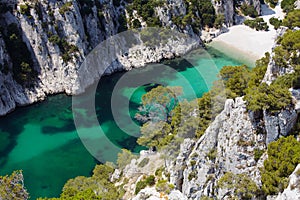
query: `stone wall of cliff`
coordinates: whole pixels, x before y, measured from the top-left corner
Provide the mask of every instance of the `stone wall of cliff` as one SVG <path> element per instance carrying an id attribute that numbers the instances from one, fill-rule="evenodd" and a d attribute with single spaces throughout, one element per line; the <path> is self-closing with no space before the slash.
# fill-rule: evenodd
<path id="1" fill-rule="evenodd" d="M 127 2 L 122 1 L 118 4 L 110 0 L 82 1 L 71 1 L 67 0 L 59 1 L 48 1 L 44 0 L 36 1 L 27 1 L 5 0 L 0 2 L 0 24 L 1 28 L 0 47 L 0 61 L 1 65 L 0 76 L 0 84 L 2 88 L 0 92 L 0 116 L 12 111 L 17 106 L 27 105 L 37 101 L 42 100 L 49 94 L 64 92 L 68 94 L 74 94 L 78 91 L 82 91 L 98 77 L 94 76 L 88 77 L 86 84 L 77 79 L 80 75 L 78 71 L 86 55 L 100 43 L 110 37 L 117 34 L 121 30 L 124 25 L 124 15 L 129 19 L 128 13 L 126 7 Z M 200 44 L 199 37 L 190 25 L 180 27 L 171 21 L 173 16 L 185 16 L 187 13 L 186 2 L 183 0 L 166 0 L 163 5 L 154 9 L 163 27 L 167 26 L 174 30 L 187 34 L 196 40 L 194 45 L 189 44 L 185 41 L 169 41 L 170 46 L 166 47 L 162 45 L 155 48 L 146 48 L 141 42 L 139 48 L 144 50 L 130 50 L 131 54 L 124 56 L 120 56 L 120 60 L 115 61 L 105 73 L 108 74 L 121 70 L 144 66 L 146 63 L 159 61 L 164 58 L 169 58 L 186 53 Z M 17 28 L 23 45 L 24 53 L 27 52 L 27 62 L 14 62 L 19 55 L 11 56 L 15 53 L 11 48 L 7 48 L 9 41 L 6 41 L 2 38 L 11 39 L 7 29 L 14 24 Z M 226 17 L 226 24 L 230 26 L 234 24 L 234 1 L 212 1 L 218 14 L 224 14 Z M 30 85 L 17 81 L 13 71 L 19 71 L 24 70 L 24 76 L 33 76 Z M 134 14 L 134 18 L 139 19 L 143 27 L 147 25 L 142 19 Z M 246 1 L 251 4 L 258 5 L 256 1 Z M 21 63 L 25 69 L 18 69 Z M 81 87 L 75 84 L 81 83 Z M 181 46 L 179 50 L 175 48 Z"/>
<path id="2" fill-rule="evenodd" d="M 85 75 L 87 83 L 78 80 L 79 74 L 78 70 L 86 55 L 100 43 L 106 39 L 118 33 L 121 26 L 122 26 L 120 18 L 126 15 L 125 6 L 126 2 L 121 1 L 119 6 L 114 5 L 112 1 L 107 0 L 103 1 L 91 1 L 89 4 L 84 1 L 49 1 L 43 0 L 30 2 L 9 0 L 1 2 L 1 14 L 0 23 L 4 34 L 8 34 L 6 28 L 13 24 L 16 25 L 21 33 L 22 40 L 30 53 L 30 69 L 36 71 L 37 75 L 30 87 L 17 81 L 13 74 L 14 69 L 21 66 L 13 66 L 11 59 L 13 52 L 8 51 L 6 47 L 9 43 L 4 41 L 2 35 L 0 38 L 0 63 L 6 68 L 0 72 L 0 84 L 2 88 L 0 92 L 0 115 L 4 115 L 12 110 L 19 105 L 26 105 L 43 99 L 49 94 L 64 92 L 68 94 L 76 94 L 76 91 L 81 91 L 95 80 L 89 80 L 98 78 L 94 76 L 89 77 Z M 121 61 L 114 62 L 105 73 L 108 74 L 121 70 L 144 66 L 146 63 L 159 61 L 164 58 L 171 58 L 185 53 L 196 47 L 201 43 L 189 25 L 182 30 L 178 30 L 191 35 L 195 40 L 195 44 L 179 43 L 183 41 L 173 41 L 172 46 L 158 46 L 155 48 L 146 48 L 141 42 L 134 50 L 130 50 L 130 54 L 119 58 Z M 174 6 L 178 10 L 172 9 L 166 13 L 161 9 L 158 15 L 163 23 L 169 23 L 169 26 L 174 28 L 168 13 L 174 11 L 173 15 L 180 14 L 184 14 L 184 3 L 180 1 L 168 1 L 164 6 Z M 180 45 L 180 49 L 175 48 Z"/>

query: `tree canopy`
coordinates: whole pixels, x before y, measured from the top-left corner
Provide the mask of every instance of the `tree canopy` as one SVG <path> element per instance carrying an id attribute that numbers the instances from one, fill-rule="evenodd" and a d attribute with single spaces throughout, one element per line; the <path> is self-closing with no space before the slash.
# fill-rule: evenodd
<path id="1" fill-rule="evenodd" d="M 101 199 L 112 200 L 120 199 L 123 195 L 123 189 L 120 187 L 116 187 L 110 180 L 111 175 L 113 174 L 114 170 L 113 168 L 107 165 L 97 165 L 93 171 L 93 176 L 89 177 L 79 176 L 75 178 L 68 181 L 63 188 L 62 193 L 59 198 L 40 198 L 37 200 L 70 200 L 68 199 L 77 200 L 89 199 L 98 200 L 103 200 Z"/>
<path id="2" fill-rule="evenodd" d="M 283 191 L 287 187 L 289 175 L 293 172 L 296 167 L 300 162 L 300 143 L 292 136 L 287 137 L 283 137 L 276 141 L 272 142 L 268 145 L 268 151 L 267 149 L 268 157 L 264 162 L 264 167 L 261 171 L 262 175 L 262 184 L 263 182 L 262 188 L 266 195 L 273 195 Z"/>

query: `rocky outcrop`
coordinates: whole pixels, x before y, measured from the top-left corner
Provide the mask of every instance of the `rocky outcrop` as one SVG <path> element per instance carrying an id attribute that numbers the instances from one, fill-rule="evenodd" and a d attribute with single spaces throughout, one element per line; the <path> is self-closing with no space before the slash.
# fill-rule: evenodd
<path id="1" fill-rule="evenodd" d="M 298 94 L 297 90 L 290 89 L 295 102 L 296 107 L 284 110 L 278 113 L 271 114 L 264 111 L 263 116 L 263 120 L 265 124 L 265 129 L 267 134 L 266 143 L 267 144 L 277 139 L 281 136 L 287 136 L 294 126 L 296 122 L 297 118 L 297 114 L 298 106 L 297 108 L 298 98 Z M 277 78 L 286 74 L 293 73 L 295 69 L 291 66 L 285 67 L 281 67 L 276 64 L 273 58 L 275 53 L 272 53 L 270 57 L 270 61 L 267 68 L 263 81 L 264 83 L 271 84 Z M 280 37 L 286 32 L 287 28 L 281 28 L 277 30 L 276 37 Z M 275 43 L 274 48 L 277 46 Z"/>
<path id="2" fill-rule="evenodd" d="M 26 105 L 43 99 L 49 94 L 64 92 L 71 95 L 82 91 L 99 77 L 99 70 L 95 71 L 92 76 L 85 76 L 85 81 L 79 80 L 79 71 L 81 64 L 86 56 L 101 42 L 112 36 L 117 34 L 124 25 L 124 16 L 129 17 L 125 7 L 127 3 L 121 0 L 120 4 L 114 5 L 110 0 L 98 1 L 70 1 L 66 0 L 60 1 L 30 1 L 2 0 L 1 4 L 4 9 L 1 9 L 0 26 L 7 27 L 11 24 L 16 24 L 21 33 L 22 39 L 31 55 L 30 58 L 31 62 L 30 67 L 38 74 L 34 84 L 32 83 L 30 88 L 17 82 L 12 72 L 13 65 L 8 66 L 8 73 L 3 76 L 3 70 L 0 70 L 1 75 L 0 84 L 3 88 L 0 92 L 0 116 L 12 111 L 17 106 Z M 148 63 L 156 62 L 166 58 L 171 58 L 186 53 L 200 44 L 199 36 L 194 32 L 191 25 L 181 26 L 176 25 L 172 20 L 174 16 L 183 16 L 187 14 L 186 2 L 183 0 L 167 0 L 163 5 L 155 8 L 158 17 L 164 27 L 169 27 L 174 30 L 188 35 L 196 41 L 189 41 L 169 40 L 167 45 L 159 44 L 154 47 L 147 48 L 144 43 L 140 41 L 139 46 L 125 54 L 119 56 L 117 60 L 111 63 L 105 74 L 110 74 L 124 69 L 128 70 L 134 67 L 141 67 Z M 216 9 L 217 14 L 224 14 L 227 26 L 234 25 L 234 1 L 211 1 Z M 15 52 L 8 52 L 4 53 L 7 44 L 1 39 L 0 50 L 0 64 L 6 60 L 11 63 L 10 55 Z M 257 0 L 253 1 L 246 1 L 251 4 L 258 6 Z M 142 26 L 146 26 L 141 17 L 135 16 L 142 22 Z M 4 28 L 4 33 L 8 32 Z M 140 40 L 137 36 L 135 39 Z"/>
<path id="3" fill-rule="evenodd" d="M 300 9 L 300 0 L 297 0 L 295 3 L 295 7 L 296 9 Z"/>
<path id="4" fill-rule="evenodd" d="M 263 132 L 257 131 L 257 125 L 251 113 L 246 110 L 246 102 L 240 97 L 234 100 L 230 99 L 226 101 L 224 109 L 211 124 L 202 137 L 196 142 L 190 139 L 185 139 L 180 148 L 179 154 L 174 162 L 166 162 L 166 170 L 170 175 L 169 182 L 175 186 L 176 197 L 184 199 L 200 199 L 203 197 L 208 197 L 222 199 L 229 197 L 231 189 L 221 188 L 218 185 L 218 181 L 222 178 L 225 173 L 230 172 L 234 174 L 244 174 L 250 178 L 258 187 L 262 187 L 260 170 L 263 166 L 264 160 L 267 160 L 267 153 L 263 153 L 266 149 L 267 144 L 272 140 L 276 140 L 280 135 L 287 134 L 289 129 L 293 126 L 294 122 L 289 122 L 290 119 L 296 119 L 296 114 L 294 110 L 289 111 L 285 110 L 275 116 L 265 119 L 265 127 L 267 135 Z M 275 199 L 279 200 L 288 199 L 297 199 L 299 196 L 299 169 L 299 165 L 290 177 L 290 183 L 288 188 L 281 194 L 276 197 L 269 196 L 268 199 Z M 169 195 L 163 196 L 153 188 L 146 188 L 139 193 L 134 199 L 158 199 L 164 197 L 171 199 Z M 272 137 L 268 134 L 272 132 L 278 132 L 277 137 Z M 257 150 L 263 154 L 259 159 L 256 154 Z"/>
<path id="5" fill-rule="evenodd" d="M 237 4 L 241 5 L 241 4 L 245 3 L 253 6 L 259 15 L 261 14 L 261 4 L 259 0 L 242 0 L 238 1 L 230 0 L 212 0 L 212 2 L 215 8 L 217 14 L 221 14 L 224 15 L 225 19 L 225 23 L 227 26 L 231 26 L 235 24 L 237 20 L 237 16 L 238 16 L 235 12 L 235 11 Z"/>
<path id="6" fill-rule="evenodd" d="M 189 139 L 185 139 L 181 145 L 180 146 L 180 152 L 176 159 L 174 163 L 168 163 L 167 166 L 167 171 L 169 171 L 170 175 L 170 181 L 178 190 L 182 191 L 183 177 L 183 172 L 186 165 L 186 162 L 191 153 L 192 150 L 195 144 L 195 143 L 193 140 Z"/>
<path id="7" fill-rule="evenodd" d="M 234 18 L 235 14 L 234 7 L 234 0 L 214 0 L 212 1 L 215 8 L 217 14 L 223 14 L 225 17 L 225 22 L 227 26 L 232 26 L 234 23 Z"/>
<path id="8" fill-rule="evenodd" d="M 298 114 L 297 114 L 296 110 L 292 109 L 288 110 L 288 109 L 275 114 L 271 114 L 264 111 L 263 115 L 263 119 L 265 124 L 265 128 L 267 136 L 266 137 L 266 144 L 268 144 L 273 141 L 277 140 L 280 136 L 287 136 L 297 122 L 297 118 Z"/>
<path id="9" fill-rule="evenodd" d="M 289 184 L 287 188 L 280 194 L 274 199 L 277 200 L 299 200 L 300 198 L 300 164 L 298 164 L 298 165 L 292 174 L 290 175 L 289 180 Z"/>
<path id="10" fill-rule="evenodd" d="M 142 190 L 141 190 L 136 197 L 135 197 L 131 200 L 159 200 L 163 199 L 174 200 L 187 200 L 187 197 L 183 195 L 180 191 L 176 190 L 172 190 L 170 194 L 167 195 L 159 192 L 154 188 L 146 188 Z"/>
<path id="11" fill-rule="evenodd" d="M 177 159 L 176 163 L 172 169 L 174 171 L 173 175 L 178 175 L 177 179 L 171 175 L 170 182 L 183 192 L 182 193 L 190 199 L 199 199 L 203 196 L 215 196 L 222 197 L 227 191 L 216 190 L 217 181 L 223 176 L 225 172 L 232 172 L 237 174 L 244 173 L 248 175 L 259 185 L 261 184 L 259 167 L 262 166 L 262 161 L 255 162 L 254 157 L 254 149 L 265 149 L 265 134 L 256 133 L 248 112 L 246 110 L 246 105 L 242 98 L 238 98 L 235 100 L 226 100 L 225 109 L 220 113 L 212 123 L 203 136 L 199 139 L 194 146 L 192 142 L 186 141 L 181 149 L 185 152 L 190 152 L 189 156 L 181 154 Z M 178 166 L 181 165 L 180 171 L 176 166 Z M 178 185 L 181 181 L 182 186 Z"/>
<path id="12" fill-rule="evenodd" d="M 259 15 L 261 14 L 261 4 L 260 0 L 242 0 L 242 2 L 248 4 L 248 5 L 252 5 Z"/>
<path id="13" fill-rule="evenodd" d="M 295 109 L 298 114 L 300 110 L 300 91 L 299 89 L 295 89 L 291 88 L 290 91 L 292 95 L 293 100 L 295 105 Z"/>
<path id="14" fill-rule="evenodd" d="M 285 68 L 277 66 L 273 58 L 274 57 L 274 53 L 273 52 L 270 56 L 270 61 L 267 68 L 265 75 L 263 79 L 263 83 L 264 82 L 268 84 L 270 84 L 279 76 L 281 76 L 287 73 L 291 73 L 295 71 L 294 70 L 292 67 L 287 67 Z M 277 30 L 276 38 L 277 38 L 283 35 L 287 30 L 287 28 L 286 27 L 282 27 Z M 273 49 L 278 45 L 276 44 L 275 43 Z"/>

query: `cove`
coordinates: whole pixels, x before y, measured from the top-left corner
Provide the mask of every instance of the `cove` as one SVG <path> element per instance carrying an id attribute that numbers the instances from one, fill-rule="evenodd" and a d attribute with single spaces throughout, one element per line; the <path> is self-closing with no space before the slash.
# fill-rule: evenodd
<path id="1" fill-rule="evenodd" d="M 48 98 L 44 101 L 27 107 L 19 108 L 11 114 L 0 118 L 0 175 L 10 174 L 12 171 L 22 169 L 25 180 L 25 185 L 29 192 L 32 200 L 38 197 L 58 197 L 65 182 L 69 179 L 78 176 L 89 176 L 99 160 L 95 159 L 85 147 L 78 135 L 73 119 L 72 98 L 66 95 L 60 94 Z M 140 69 L 135 69 L 129 72 L 122 72 L 102 78 L 99 83 L 95 97 L 95 108 L 100 126 L 104 133 L 100 136 L 106 138 L 119 149 L 126 148 L 136 153 L 145 148 L 136 144 L 136 137 L 123 130 L 129 130 L 138 134 L 138 130 L 125 120 L 121 120 L 127 115 L 132 120 L 141 102 L 141 96 L 151 89 L 154 85 L 145 84 L 138 87 L 134 86 L 134 79 L 116 88 L 117 84 L 125 74 L 131 73 L 131 77 L 138 77 L 142 79 L 153 75 L 153 83 L 159 82 L 166 86 L 182 86 L 184 91 L 183 99 L 191 100 L 197 97 L 201 97 L 203 93 L 208 91 L 213 81 L 217 79 L 217 72 L 225 65 L 242 65 L 242 61 L 236 60 L 226 56 L 210 46 L 206 51 L 199 49 L 191 52 L 182 59 L 162 62 L 167 68 L 160 73 L 154 74 L 160 65 L 152 64 Z M 120 128 L 114 119 L 111 107 L 111 99 L 114 91 L 123 102 L 129 102 L 129 107 L 122 107 L 122 102 L 118 107 L 118 116 L 122 127 Z M 118 152 L 109 146 L 104 145 L 102 151 L 97 152 L 97 156 L 101 157 L 101 162 L 108 161 L 115 162 Z M 93 131 L 96 127 L 88 125 L 78 128 L 87 132 L 85 139 L 93 140 Z"/>

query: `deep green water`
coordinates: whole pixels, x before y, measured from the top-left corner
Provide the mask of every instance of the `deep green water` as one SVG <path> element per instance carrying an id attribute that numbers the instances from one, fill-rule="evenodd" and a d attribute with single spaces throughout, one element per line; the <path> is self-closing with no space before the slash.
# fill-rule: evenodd
<path id="1" fill-rule="evenodd" d="M 80 175 L 89 176 L 96 163 L 99 163 L 86 149 L 79 138 L 73 121 L 72 106 L 72 98 L 61 94 L 50 97 L 45 101 L 28 107 L 20 108 L 5 117 L 0 118 L 0 175 L 8 174 L 15 170 L 22 169 L 24 174 L 25 184 L 31 195 L 32 199 L 39 197 L 55 197 L 59 195 L 64 184 L 69 179 Z M 167 66 L 160 73 L 156 73 L 161 66 L 153 64 L 145 68 L 133 70 L 125 73 L 117 73 L 112 76 L 102 78 L 98 86 L 95 100 L 98 119 L 104 132 L 100 137 L 109 139 L 116 147 L 112 148 L 106 143 L 101 144 L 101 151 L 97 152 L 102 162 L 107 161 L 115 161 L 119 148 L 127 148 L 134 152 L 138 152 L 143 148 L 136 145 L 136 138 L 127 134 L 118 127 L 114 120 L 111 109 L 111 100 L 112 92 L 118 82 L 125 74 L 129 75 L 131 81 L 125 83 L 114 91 L 122 101 L 117 107 L 119 120 L 124 116 L 134 116 L 137 109 L 141 101 L 141 97 L 146 91 L 151 89 L 152 86 L 146 85 L 139 87 L 133 86 L 137 77 L 142 80 L 146 80 L 147 77 L 153 77 L 152 83 L 158 83 L 171 86 L 181 86 L 185 89 L 182 97 L 190 100 L 196 97 L 201 97 L 204 92 L 208 91 L 213 81 L 216 80 L 216 75 L 219 69 L 226 65 L 238 65 L 243 64 L 226 56 L 214 49 L 208 48 L 209 57 L 203 50 L 197 50 L 192 52 L 185 56 L 186 60 L 177 59 L 171 62 L 166 61 Z M 131 131 L 131 134 L 137 135 L 139 130 L 124 118 L 124 122 L 120 122 L 122 127 Z M 86 127 L 80 127 L 81 131 L 87 131 L 86 139 L 94 140 L 93 134 L 98 127 L 88 126 Z M 129 109 L 124 103 L 129 101 Z"/>

